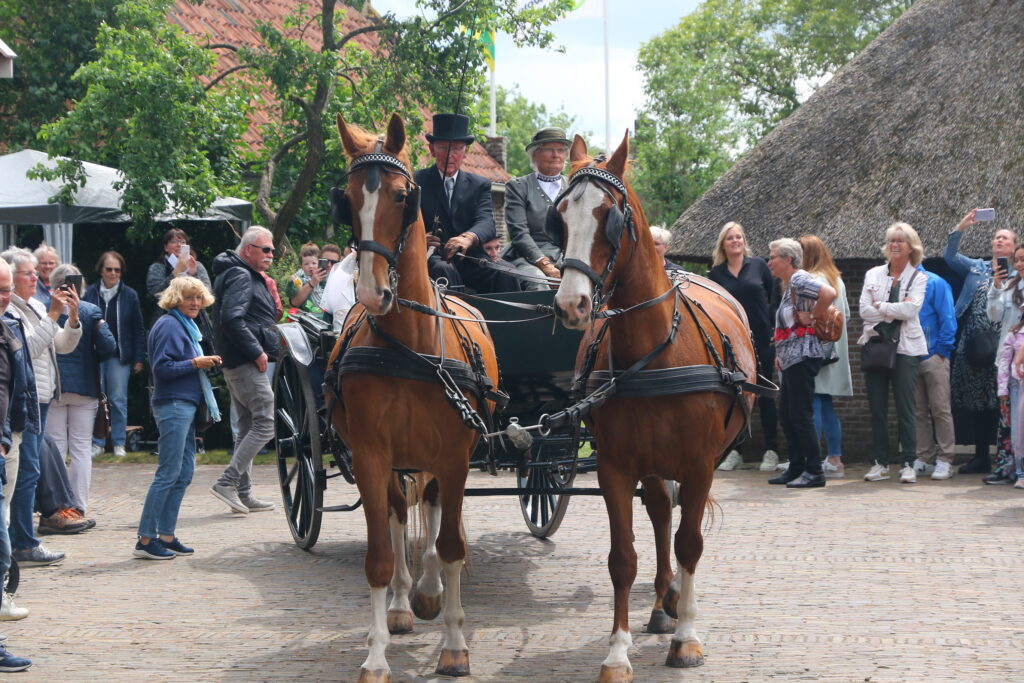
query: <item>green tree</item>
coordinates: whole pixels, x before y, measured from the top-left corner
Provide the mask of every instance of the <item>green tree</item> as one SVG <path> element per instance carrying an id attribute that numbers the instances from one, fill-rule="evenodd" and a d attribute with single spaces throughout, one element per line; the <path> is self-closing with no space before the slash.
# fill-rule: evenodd
<path id="1" fill-rule="evenodd" d="M 72 80 L 73 73 L 94 55 L 96 38 L 101 22 L 113 20 L 114 9 L 122 0 L 78 0 L 69 3 L 43 2 L 36 0 L 6 0 L 0 4 L 0 26 L 3 30 L 3 38 L 18 55 L 12 80 L 0 83 L 0 148 L 16 149 L 33 146 L 40 127 L 64 114 L 69 102 L 79 99 L 85 92 L 79 82 Z"/>
<path id="2" fill-rule="evenodd" d="M 516 86 L 510 89 L 498 87 L 496 93 L 497 134 L 507 138 L 507 170 L 514 177 L 529 174 L 532 170 L 525 147 L 539 128 L 550 126 L 562 127 L 570 137 L 577 132 L 587 138 L 591 136 L 590 131 L 576 131 L 576 117 L 568 114 L 562 108 L 555 112 L 549 112 L 545 105 L 532 102 L 517 90 Z M 489 110 L 489 95 L 484 94 L 480 99 L 477 109 L 481 121 Z"/>
<path id="3" fill-rule="evenodd" d="M 911 5 L 913 0 L 706 0 L 691 14 L 641 47 L 637 66 L 643 77 L 647 102 L 638 116 L 636 136 L 636 183 L 652 221 L 670 223 L 695 200 L 744 152 L 799 106 L 803 100 Z"/>
<path id="4" fill-rule="evenodd" d="M 418 0 L 420 14 L 407 18 L 376 14 L 365 0 L 299 2 L 281 27 L 260 23 L 258 47 L 191 39 L 164 20 L 171 0 L 124 0 L 118 25 L 103 28 L 96 59 L 75 75 L 88 90 L 67 116 L 44 130 L 49 152 L 85 157 L 86 148 L 100 146 L 123 158 L 120 165 L 127 178 L 126 209 L 145 222 L 167 200 L 194 210 L 209 202 L 216 190 L 235 184 L 240 172 L 256 186 L 251 193 L 261 217 L 280 245 L 318 233 L 327 222 L 326 188 L 343 180 L 344 163 L 333 128 L 336 115 L 341 112 L 348 120 L 374 129 L 394 111 L 402 113 L 413 133 L 422 129 L 422 110 L 463 109 L 476 98 L 482 82 L 482 57 L 473 33 L 490 27 L 510 34 L 519 42 L 548 47 L 554 38 L 544 27 L 569 10 L 571 0 L 520 10 L 518 0 Z M 262 147 L 252 152 L 238 145 L 250 97 L 271 120 L 259 129 Z M 155 90 L 138 91 L 140 73 L 174 94 L 155 103 Z M 346 12 L 365 12 L 368 18 L 359 29 L 343 30 Z M 152 168 L 125 162 L 126 153 L 145 159 L 146 148 L 159 157 Z M 232 53 L 235 65 L 220 72 L 213 71 L 215 54 Z M 78 178 L 72 165 L 59 170 L 65 178 Z M 173 196 L 159 190 L 166 181 L 174 182 Z"/>

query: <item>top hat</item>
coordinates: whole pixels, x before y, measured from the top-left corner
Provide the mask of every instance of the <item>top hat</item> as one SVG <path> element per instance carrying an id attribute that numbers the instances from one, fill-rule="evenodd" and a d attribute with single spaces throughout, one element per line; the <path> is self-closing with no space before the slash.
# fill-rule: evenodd
<path id="1" fill-rule="evenodd" d="M 474 141 L 474 137 L 469 134 L 469 117 L 459 114 L 434 114 L 432 118 L 433 126 L 433 132 L 425 136 L 429 142 L 448 141 L 470 144 Z"/>
<path id="2" fill-rule="evenodd" d="M 546 127 L 538 130 L 534 135 L 529 143 L 525 147 L 527 154 L 535 147 L 546 143 L 555 142 L 562 143 L 568 146 L 572 143 L 567 137 L 566 132 L 561 127 Z"/>

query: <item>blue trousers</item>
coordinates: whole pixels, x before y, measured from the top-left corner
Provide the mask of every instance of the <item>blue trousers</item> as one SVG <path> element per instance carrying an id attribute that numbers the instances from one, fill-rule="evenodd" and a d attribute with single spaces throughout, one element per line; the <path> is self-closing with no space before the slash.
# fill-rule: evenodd
<path id="1" fill-rule="evenodd" d="M 813 401 L 814 417 L 816 431 L 819 439 L 824 435 L 829 457 L 840 457 L 842 453 L 842 430 L 840 421 L 835 412 L 831 395 L 815 393 Z"/>
<path id="2" fill-rule="evenodd" d="M 19 452 L 19 466 L 16 485 L 12 494 L 10 516 L 9 543 L 16 550 L 30 549 L 40 545 L 40 540 L 34 536 L 34 516 L 36 488 L 40 477 L 40 450 L 44 432 L 26 429 L 22 434 L 22 441 Z M 40 415 L 41 429 L 45 424 L 46 416 L 49 407 L 49 403 L 40 405 Z"/>
<path id="3" fill-rule="evenodd" d="M 147 495 L 139 525 L 138 536 L 153 538 L 159 535 L 174 536 L 181 503 L 187 488 L 192 480 L 195 467 L 195 418 L 197 405 L 189 401 L 175 400 L 165 403 L 153 404 L 153 412 L 159 432 L 157 469 Z"/>
<path id="4" fill-rule="evenodd" d="M 127 411 L 127 392 L 131 371 L 131 365 L 122 363 L 117 357 L 100 362 L 100 373 L 101 389 L 107 397 L 110 406 L 111 420 L 111 439 L 114 446 L 124 446 L 126 441 Z M 106 445 L 103 440 L 93 439 L 93 443 L 102 446 Z"/>

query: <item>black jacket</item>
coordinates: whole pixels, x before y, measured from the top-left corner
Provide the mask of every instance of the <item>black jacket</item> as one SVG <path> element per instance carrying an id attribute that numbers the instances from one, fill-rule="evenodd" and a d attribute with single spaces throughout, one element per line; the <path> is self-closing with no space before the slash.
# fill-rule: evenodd
<path id="1" fill-rule="evenodd" d="M 431 233 L 435 231 L 435 216 L 441 228 L 440 238 L 443 245 L 448 239 L 468 231 L 477 235 L 478 242 L 473 251 L 482 251 L 482 245 L 496 236 L 491 197 L 491 182 L 483 177 L 464 171 L 458 173 L 450 208 L 439 171 L 435 165 L 415 172 L 414 179 L 421 191 L 421 210 L 426 230 Z"/>
<path id="2" fill-rule="evenodd" d="M 213 324 L 215 335 L 215 345 L 225 368 L 235 368 L 254 361 L 265 351 L 271 363 L 277 359 L 279 341 L 276 332 L 272 327 L 276 322 L 276 306 L 262 274 L 252 268 L 233 251 L 228 250 L 218 255 L 213 262 L 215 304 L 213 308 Z"/>

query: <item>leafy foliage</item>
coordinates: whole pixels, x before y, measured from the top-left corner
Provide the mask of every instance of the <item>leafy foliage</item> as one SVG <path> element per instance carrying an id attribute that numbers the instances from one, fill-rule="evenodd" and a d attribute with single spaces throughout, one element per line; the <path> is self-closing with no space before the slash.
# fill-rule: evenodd
<path id="1" fill-rule="evenodd" d="M 482 56 L 474 34 L 485 29 L 503 30 L 519 42 L 548 47 L 555 37 L 543 28 L 566 12 L 573 0 L 561 0 L 520 11 L 518 0 L 418 0 L 419 14 L 405 19 L 370 11 L 366 0 L 299 2 L 281 25 L 259 24 L 259 45 L 235 45 L 190 38 L 165 20 L 171 0 L 122 0 L 114 23 L 101 28 L 95 60 L 83 67 L 74 78 L 86 91 L 66 117 L 44 129 L 49 152 L 110 162 L 126 173 L 125 208 L 145 225 L 170 201 L 181 207 L 199 211 L 226 188 L 250 197 L 279 245 L 320 235 L 328 220 L 327 189 L 344 178 L 344 161 L 333 130 L 335 116 L 342 112 L 347 120 L 374 129 L 395 110 L 403 115 L 412 134 L 422 130 L 423 111 L 465 111 L 482 86 Z M 252 106 L 270 119 L 255 132 L 261 143 L 253 151 L 240 144 Z M 62 164 L 57 173 L 73 182 L 81 176 L 73 164 Z M 234 65 L 217 72 L 215 54 L 231 53 Z M 348 13 L 367 11 L 357 28 L 343 20 Z M 243 178 L 256 185 L 249 193 L 237 184 Z"/>
<path id="2" fill-rule="evenodd" d="M 645 81 L 646 106 L 638 116 L 636 185 L 654 222 L 671 222 L 696 199 L 747 149 L 799 106 L 802 101 L 911 5 L 913 0 L 707 0 L 681 22 L 645 44 L 639 52 L 638 67 Z"/>

